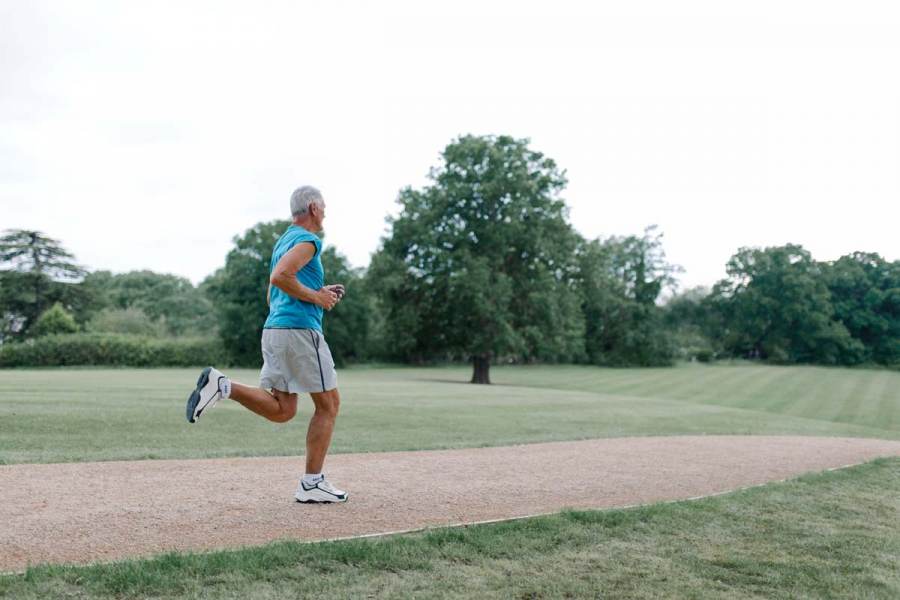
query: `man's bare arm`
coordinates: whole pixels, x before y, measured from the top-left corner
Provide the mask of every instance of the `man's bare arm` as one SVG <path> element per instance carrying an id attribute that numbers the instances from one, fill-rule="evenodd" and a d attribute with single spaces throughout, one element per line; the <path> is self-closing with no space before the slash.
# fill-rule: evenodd
<path id="1" fill-rule="evenodd" d="M 313 257 L 315 253 L 315 246 L 310 242 L 303 242 L 288 251 L 278 262 L 272 272 L 269 283 L 277 287 L 289 295 L 302 301 L 318 305 L 327 310 L 331 309 L 337 302 L 339 298 L 332 290 L 324 287 L 319 290 L 313 290 L 300 283 L 296 276 L 297 272 L 305 266 Z"/>

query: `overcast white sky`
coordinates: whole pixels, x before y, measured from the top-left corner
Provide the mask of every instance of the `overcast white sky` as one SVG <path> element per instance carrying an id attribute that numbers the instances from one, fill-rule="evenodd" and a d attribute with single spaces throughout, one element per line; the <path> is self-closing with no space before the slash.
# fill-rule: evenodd
<path id="1" fill-rule="evenodd" d="M 298 184 L 316 184 L 328 201 L 327 238 L 357 266 L 368 265 L 402 186 L 421 186 L 443 147 L 458 134 L 508 134 L 525 138 L 567 170 L 570 183 L 565 193 L 574 226 L 587 237 L 640 233 L 647 224 L 659 224 L 669 259 L 683 266 L 682 285 L 711 284 L 724 275 L 724 263 L 739 247 L 800 243 L 823 261 L 860 249 L 900 259 L 900 38 L 900 11 L 894 2 L 562 2 L 246 2 L 51 2 L 0 0 L 0 228 L 35 228 L 61 240 L 87 268 L 120 271 L 144 268 L 184 275 L 197 282 L 223 264 L 233 237 L 259 221 L 288 217 L 288 196 Z"/>

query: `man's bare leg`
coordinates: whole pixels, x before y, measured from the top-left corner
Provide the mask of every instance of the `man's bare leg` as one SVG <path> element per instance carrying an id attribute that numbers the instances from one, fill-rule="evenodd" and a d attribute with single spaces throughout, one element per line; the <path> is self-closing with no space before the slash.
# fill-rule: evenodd
<path id="1" fill-rule="evenodd" d="M 306 474 L 317 474 L 322 472 L 326 455 L 329 447 L 340 403 L 340 396 L 337 388 L 324 392 L 309 393 L 315 405 L 315 411 L 310 420 L 307 435 Z"/>
<path id="2" fill-rule="evenodd" d="M 261 388 L 244 385 L 236 382 L 232 382 L 230 397 L 238 402 L 253 412 L 273 422 L 283 423 L 292 419 L 296 413 L 297 407 L 297 395 L 282 391 L 273 389 L 271 393 Z"/>

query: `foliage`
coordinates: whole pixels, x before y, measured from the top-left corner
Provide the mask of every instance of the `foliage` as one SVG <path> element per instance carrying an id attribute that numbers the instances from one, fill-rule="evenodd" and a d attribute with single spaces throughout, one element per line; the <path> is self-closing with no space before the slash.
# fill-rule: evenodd
<path id="1" fill-rule="evenodd" d="M 716 283 L 711 296 L 711 307 L 721 314 L 724 326 L 719 335 L 723 347 L 734 356 L 758 357 L 776 362 L 792 363 L 855 364 L 863 358 L 863 345 L 853 339 L 845 326 L 836 317 L 820 266 L 802 246 L 789 244 L 781 247 L 740 249 L 727 263 L 728 278 Z"/>
<path id="2" fill-rule="evenodd" d="M 37 312 L 40 307 L 48 307 L 58 303 L 71 313 L 79 325 L 83 324 L 95 310 L 97 299 L 93 292 L 79 282 L 55 281 L 40 273 L 7 270 L 0 272 L 0 327 L 0 341 L 22 339 L 33 333 L 30 329 L 43 311 Z"/>
<path id="3" fill-rule="evenodd" d="M 36 320 L 36 315 L 32 314 L 36 307 L 33 292 L 34 288 L 28 281 L 32 274 L 13 271 L 0 271 L 0 320 L 0 342 L 22 335 L 30 321 Z"/>
<path id="4" fill-rule="evenodd" d="M 219 334 L 225 346 L 229 362 L 246 366 L 261 366 L 260 340 L 263 325 L 268 315 L 267 297 L 270 274 L 270 264 L 274 245 L 290 224 L 286 219 L 258 223 L 234 240 L 235 246 L 227 255 L 225 266 L 209 277 L 201 286 L 212 302 L 219 317 Z"/>
<path id="5" fill-rule="evenodd" d="M 77 321 L 82 322 L 92 298 L 74 281 L 84 274 L 84 270 L 73 262 L 73 256 L 62 247 L 58 241 L 32 230 L 6 230 L 6 234 L 0 237 L 0 264 L 6 267 L 0 270 L 0 340 L 20 339 L 28 335 L 30 329 L 44 310 L 57 302 L 74 313 Z"/>
<path id="6" fill-rule="evenodd" d="M 7 343 L 0 346 L 0 367 L 28 367 L 98 365 L 147 367 L 156 366 L 197 366 L 220 362 L 224 359 L 219 340 L 183 338 L 157 339 L 125 335 L 85 333 L 62 335 L 49 335 L 16 343 Z"/>
<path id="7" fill-rule="evenodd" d="M 566 206 L 557 196 L 566 184 L 564 175 L 552 160 L 528 148 L 528 141 L 504 136 L 463 136 L 448 145 L 442 154 L 443 162 L 430 172 L 431 184 L 419 190 L 405 188 L 399 193 L 400 215 L 390 220 L 391 231 L 372 260 L 369 278 L 386 317 L 384 332 L 397 357 L 413 361 L 445 358 L 472 359 L 476 365 L 473 381 L 487 382 L 490 360 L 500 358 L 561 361 L 581 358 L 583 325 L 574 283 L 576 236 L 568 224 Z"/>
<path id="8" fill-rule="evenodd" d="M 349 362 L 361 362 L 369 357 L 370 332 L 369 326 L 374 310 L 361 273 L 350 266 L 346 258 L 330 246 L 322 251 L 321 258 L 328 283 L 342 283 L 345 287 L 345 295 L 334 308 L 326 313 L 323 319 L 324 334 L 336 364 L 342 366 Z"/>
<path id="9" fill-rule="evenodd" d="M 664 304 L 666 316 L 665 323 L 670 326 L 677 327 L 683 325 L 699 325 L 703 323 L 705 314 L 705 309 L 702 304 L 705 298 L 710 294 L 711 290 L 704 286 L 697 286 L 673 295 Z"/>
<path id="10" fill-rule="evenodd" d="M 64 309 L 60 303 L 55 303 L 52 307 L 43 312 L 37 320 L 32 328 L 32 332 L 35 337 L 39 337 L 47 335 L 73 333 L 77 332 L 79 328 L 72 315 Z"/>
<path id="11" fill-rule="evenodd" d="M 832 262 L 816 262 L 803 247 L 741 248 L 727 263 L 728 276 L 711 290 L 697 289 L 673 296 L 661 307 L 662 292 L 675 289 L 675 276 L 681 268 L 668 264 L 655 226 L 636 236 L 615 236 L 585 241 L 569 226 L 565 204 L 558 198 L 567 181 L 555 162 L 529 148 L 527 141 L 504 136 L 463 136 L 447 146 L 423 189 L 404 188 L 399 195 L 400 211 L 367 271 L 353 269 L 333 247 L 323 250 L 322 259 L 328 281 L 346 285 L 348 295 L 324 318 L 325 333 L 337 364 L 382 359 L 416 362 L 472 360 L 474 382 L 488 382 L 491 362 L 582 362 L 613 366 L 669 365 L 673 359 L 707 361 L 717 357 L 759 358 L 778 363 L 861 364 L 900 365 L 900 261 L 889 262 L 875 253 L 855 252 Z M 266 296 L 272 247 L 290 222 L 280 220 L 257 224 L 237 239 L 223 266 L 196 288 L 184 277 L 141 270 L 116 275 L 105 270 L 86 274 L 59 242 L 36 231 L 8 229 L 0 239 L 0 344 L 73 331 L 148 336 L 221 337 L 230 364 L 260 365 L 259 336 L 268 312 Z"/>
<path id="12" fill-rule="evenodd" d="M 74 257 L 60 245 L 60 241 L 44 236 L 40 231 L 11 229 L 6 231 L 6 235 L 0 236 L 0 262 L 9 263 L 13 269 L 22 272 L 40 273 L 54 279 L 75 279 L 84 275 L 85 271 L 79 266 L 73 262 Z"/>
<path id="13" fill-rule="evenodd" d="M 711 312 L 704 303 L 710 292 L 709 287 L 697 286 L 669 298 L 663 306 L 663 327 L 670 335 L 674 345 L 675 357 L 679 360 L 709 362 L 715 358 L 717 351 L 707 332 L 716 328 L 710 319 Z"/>
<path id="14" fill-rule="evenodd" d="M 106 271 L 93 272 L 85 278 L 84 283 L 99 299 L 95 307 L 116 310 L 132 309 L 143 312 L 150 320 L 158 325 L 157 330 L 164 334 L 180 336 L 208 336 L 216 334 L 216 321 L 212 304 L 205 294 L 184 277 L 144 270 L 117 274 Z"/>
<path id="15" fill-rule="evenodd" d="M 154 337 L 162 337 L 166 334 L 164 323 L 152 320 L 143 310 L 133 307 L 127 308 L 106 308 L 100 311 L 87 323 L 85 328 L 87 332 L 100 333 L 127 334 Z"/>
<path id="16" fill-rule="evenodd" d="M 648 227 L 641 236 L 613 237 L 603 240 L 599 239 L 586 243 L 579 254 L 581 285 L 586 326 L 585 345 L 588 359 L 595 364 L 615 366 L 657 366 L 671 364 L 674 352 L 672 340 L 664 327 L 661 309 L 655 303 L 662 290 L 675 285 L 674 275 L 680 268 L 667 262 L 662 248 L 661 235 L 655 232 L 655 227 Z"/>
<path id="17" fill-rule="evenodd" d="M 900 261 L 887 262 L 879 254 L 858 252 L 842 257 L 833 263 L 822 265 L 825 283 L 829 290 L 835 316 L 847 329 L 852 337 L 863 345 L 862 360 L 885 364 L 900 364 Z"/>

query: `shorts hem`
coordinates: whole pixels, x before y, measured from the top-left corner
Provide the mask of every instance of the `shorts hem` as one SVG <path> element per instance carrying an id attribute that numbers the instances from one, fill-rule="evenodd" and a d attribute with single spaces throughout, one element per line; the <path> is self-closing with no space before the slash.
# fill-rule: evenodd
<path id="1" fill-rule="evenodd" d="M 299 384 L 294 382 L 286 382 L 283 378 L 279 381 L 270 378 L 260 379 L 260 387 L 264 389 L 273 389 L 291 394 L 308 393 L 323 393 L 323 391 L 330 391 L 338 388 L 336 382 L 334 385 L 323 390 L 321 385 L 317 385 L 311 388 Z"/>

